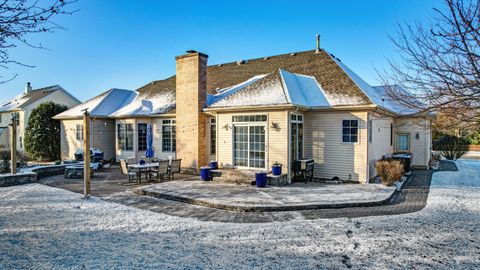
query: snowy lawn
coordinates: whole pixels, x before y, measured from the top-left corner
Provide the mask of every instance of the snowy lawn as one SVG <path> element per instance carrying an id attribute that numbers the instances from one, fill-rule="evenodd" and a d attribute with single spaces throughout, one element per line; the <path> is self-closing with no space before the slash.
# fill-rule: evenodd
<path id="1" fill-rule="evenodd" d="M 80 194 L 36 184 L 4 188 L 0 188 L 0 269 L 19 268 L 66 268 L 70 269 L 119 268 L 188 269 L 221 268 L 305 269 L 322 267 L 331 268 L 397 268 L 480 268 L 480 161 L 458 161 L 459 172 L 435 172 L 427 206 L 422 211 L 404 215 L 372 217 L 352 219 L 323 219 L 307 221 L 300 218 L 292 221 L 257 224 L 230 224 L 200 221 L 168 216 L 104 201 L 94 198 L 87 201 L 82 200 Z"/>

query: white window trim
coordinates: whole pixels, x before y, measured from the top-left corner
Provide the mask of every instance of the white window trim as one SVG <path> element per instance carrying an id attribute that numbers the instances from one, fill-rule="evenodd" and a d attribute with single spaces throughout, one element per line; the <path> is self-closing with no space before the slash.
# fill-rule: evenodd
<path id="1" fill-rule="evenodd" d="M 303 125 L 302 147 L 302 152 L 304 157 L 305 155 L 305 127 L 306 129 L 305 120 L 305 115 L 303 114 L 295 113 L 291 113 L 289 116 L 289 130 L 288 134 L 289 146 L 289 159 L 291 159 L 291 154 L 292 156 L 291 149 L 292 145 L 291 136 L 292 136 L 291 131 L 292 133 L 291 127 L 292 123 L 302 123 Z M 296 115 L 297 116 L 297 120 L 292 120 L 291 117 L 292 115 Z M 298 119 L 299 114 L 301 117 L 302 115 L 302 119 L 300 122 Z M 290 161 L 293 162 L 293 161 L 294 160 Z"/>
<path id="2" fill-rule="evenodd" d="M 75 129 L 75 137 L 77 141 L 82 141 L 84 140 L 83 135 L 83 124 L 76 124 Z M 79 134 L 79 127 L 81 127 L 81 131 Z M 79 135 L 80 133 L 80 137 Z"/>
<path id="3" fill-rule="evenodd" d="M 340 143 L 343 144 L 360 144 L 361 140 L 361 135 L 360 137 L 361 131 L 360 133 L 361 127 L 361 123 L 360 119 L 356 118 L 342 118 L 340 122 L 340 126 L 341 130 L 340 131 Z M 358 122 L 357 129 L 357 142 L 344 142 L 343 139 L 343 121 L 345 120 L 354 120 Z"/>
<path id="4" fill-rule="evenodd" d="M 401 152 L 406 153 L 411 151 L 411 134 L 407 132 L 399 132 L 395 134 L 395 148 L 396 152 Z M 399 149 L 398 140 L 399 142 L 398 137 L 399 135 L 407 135 L 408 137 L 408 149 L 406 150 L 401 150 Z"/>
<path id="5" fill-rule="evenodd" d="M 231 150 L 231 155 L 232 165 L 237 169 L 268 169 L 269 165 L 269 128 L 269 124 L 270 118 L 269 114 L 255 113 L 237 113 L 231 115 L 230 119 L 231 123 L 231 143 L 232 141 Z M 234 126 L 265 126 L 265 167 L 263 168 L 244 166 L 235 166 L 234 135 Z M 240 116 L 243 115 L 267 115 L 267 118 L 265 122 L 261 121 L 255 122 L 233 122 L 233 116 Z M 248 151 L 250 151 L 250 147 L 249 145 Z M 218 120 L 217 122 L 217 129 L 218 127 Z M 218 137 L 218 132 L 217 135 Z"/>
<path id="6" fill-rule="evenodd" d="M 161 152 L 164 153 L 176 153 L 176 151 L 164 151 L 163 148 L 163 138 L 164 126 L 171 126 L 171 127 L 175 126 L 175 137 L 177 133 L 176 125 L 176 118 L 164 118 L 166 119 L 161 119 L 161 128 L 162 134 L 161 132 L 160 142 Z M 173 131 L 170 135 L 170 149 L 173 149 Z M 163 121 L 166 120 L 170 120 L 170 124 L 164 124 Z M 173 122 L 174 120 L 175 122 Z"/>

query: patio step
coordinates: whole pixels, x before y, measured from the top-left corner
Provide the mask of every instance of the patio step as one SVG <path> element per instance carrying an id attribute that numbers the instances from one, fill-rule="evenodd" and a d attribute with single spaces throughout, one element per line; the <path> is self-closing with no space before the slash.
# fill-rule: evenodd
<path id="1" fill-rule="evenodd" d="M 216 170 L 216 171 L 221 173 L 221 176 L 213 178 L 216 182 L 217 181 L 225 183 L 233 183 L 241 185 L 251 185 L 251 182 L 255 180 L 255 170 L 249 170 L 229 169 L 219 169 L 221 170 Z"/>

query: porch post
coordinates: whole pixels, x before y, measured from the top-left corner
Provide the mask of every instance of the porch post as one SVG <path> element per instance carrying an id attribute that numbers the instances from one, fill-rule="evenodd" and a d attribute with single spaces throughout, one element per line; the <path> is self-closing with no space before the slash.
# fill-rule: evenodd
<path id="1" fill-rule="evenodd" d="M 88 111 L 89 110 L 85 110 L 83 117 L 83 132 L 84 146 L 83 144 L 84 154 L 83 156 L 84 160 L 84 198 L 89 198 L 91 193 L 90 178 L 90 115 Z"/>

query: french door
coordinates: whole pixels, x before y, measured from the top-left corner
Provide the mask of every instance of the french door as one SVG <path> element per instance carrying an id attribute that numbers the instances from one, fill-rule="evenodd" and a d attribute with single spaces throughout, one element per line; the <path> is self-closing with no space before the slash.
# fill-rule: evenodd
<path id="1" fill-rule="evenodd" d="M 241 167 L 262 168 L 266 168 L 266 160 L 265 141 L 266 125 L 234 125 L 233 128 L 234 145 L 233 149 L 234 155 L 234 165 Z"/>

